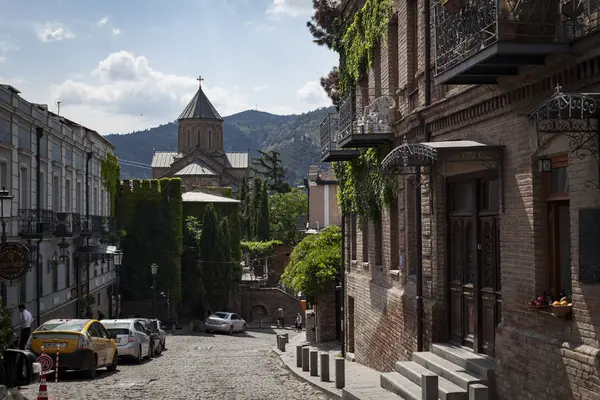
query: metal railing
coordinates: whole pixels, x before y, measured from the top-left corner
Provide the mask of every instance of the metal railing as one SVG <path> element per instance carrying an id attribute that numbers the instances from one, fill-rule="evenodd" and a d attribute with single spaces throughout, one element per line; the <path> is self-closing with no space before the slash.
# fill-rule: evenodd
<path id="1" fill-rule="evenodd" d="M 321 146 L 321 157 L 326 156 L 330 151 L 338 149 L 338 143 L 336 139 L 339 127 L 339 114 L 335 113 L 329 113 L 322 122 L 320 126 Z"/>
<path id="2" fill-rule="evenodd" d="M 39 218 L 40 226 L 38 230 L 38 215 L 36 209 L 18 209 L 18 232 L 19 236 L 26 236 L 39 234 L 50 233 L 53 231 L 53 214 L 52 210 L 40 210 L 40 220 Z"/>
<path id="3" fill-rule="evenodd" d="M 447 8 L 438 1 L 433 2 L 432 11 L 435 47 L 436 74 L 442 73 L 497 42 L 548 43 L 567 43 L 579 37 L 587 35 L 600 29 L 599 18 L 600 0 L 462 0 L 460 8 L 457 12 L 449 12 Z"/>

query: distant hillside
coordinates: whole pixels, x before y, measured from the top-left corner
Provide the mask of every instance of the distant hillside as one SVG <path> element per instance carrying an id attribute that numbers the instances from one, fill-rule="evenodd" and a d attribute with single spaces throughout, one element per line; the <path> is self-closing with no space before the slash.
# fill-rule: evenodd
<path id="1" fill-rule="evenodd" d="M 226 151 L 251 151 L 251 157 L 256 157 L 258 149 L 279 151 L 287 171 L 289 183 L 295 183 L 306 177 L 309 165 L 317 163 L 320 143 L 319 127 L 322 120 L 334 108 L 322 108 L 305 114 L 284 116 L 251 110 L 232 115 L 224 118 L 224 146 Z M 151 178 L 151 169 L 135 166 L 130 162 L 139 163 L 149 166 L 154 151 L 177 151 L 177 125 L 175 121 L 156 127 L 121 135 L 113 134 L 105 136 L 116 146 L 116 154 L 123 162 L 121 166 L 122 177 L 127 179 L 134 178 Z"/>

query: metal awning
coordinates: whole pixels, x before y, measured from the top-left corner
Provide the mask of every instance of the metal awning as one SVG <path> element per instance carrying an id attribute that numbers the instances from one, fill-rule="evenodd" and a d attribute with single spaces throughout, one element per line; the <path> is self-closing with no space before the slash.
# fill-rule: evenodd
<path id="1" fill-rule="evenodd" d="M 78 246 L 76 249 L 76 253 L 80 254 L 99 255 L 114 255 L 117 251 L 117 246 L 105 246 L 87 245 L 82 246 Z"/>
<path id="2" fill-rule="evenodd" d="M 590 93 L 562 92 L 562 87 L 558 84 L 553 95 L 538 105 L 528 116 L 530 123 L 536 127 L 537 151 L 544 149 L 556 134 L 568 137 L 570 150 L 580 159 L 584 159 L 588 154 L 594 158 L 598 166 L 598 182 L 588 181 L 584 182 L 586 187 L 592 185 L 599 189 L 600 176 L 600 93 Z"/>
<path id="3" fill-rule="evenodd" d="M 405 143 L 392 150 L 384 159 L 381 166 L 383 172 L 388 174 L 401 173 L 405 170 L 411 170 L 411 167 L 430 167 L 439 162 L 467 162 L 471 161 L 480 162 L 500 162 L 502 158 L 502 146 L 487 145 L 476 141 L 466 140 L 458 140 L 454 141 L 425 142 L 419 143 Z"/>

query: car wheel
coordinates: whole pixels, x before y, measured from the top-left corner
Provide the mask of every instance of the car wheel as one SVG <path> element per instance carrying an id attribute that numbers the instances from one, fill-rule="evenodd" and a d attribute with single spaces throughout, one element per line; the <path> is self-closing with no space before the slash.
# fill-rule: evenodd
<path id="1" fill-rule="evenodd" d="M 97 364 L 98 360 L 97 359 L 97 355 L 94 354 L 92 360 L 90 369 L 86 370 L 85 373 L 85 377 L 88 379 L 94 379 L 96 375 L 97 368 Z"/>
<path id="2" fill-rule="evenodd" d="M 155 355 L 161 355 L 163 350 L 161 341 L 155 346 L 154 351 Z"/>
<path id="3" fill-rule="evenodd" d="M 141 363 L 142 359 L 142 349 L 141 344 L 138 349 L 138 351 L 136 361 L 137 364 Z"/>
<path id="4" fill-rule="evenodd" d="M 244 333 L 246 332 L 246 324 L 243 324 L 241 332 Z"/>
<path id="5" fill-rule="evenodd" d="M 228 332 L 231 336 L 233 333 L 233 326 L 230 326 L 229 328 L 229 332 Z"/>
<path id="6" fill-rule="evenodd" d="M 115 351 L 113 357 L 113 359 L 111 365 L 107 366 L 107 370 L 111 372 L 113 372 L 117 370 L 118 364 L 118 354 L 116 350 Z"/>

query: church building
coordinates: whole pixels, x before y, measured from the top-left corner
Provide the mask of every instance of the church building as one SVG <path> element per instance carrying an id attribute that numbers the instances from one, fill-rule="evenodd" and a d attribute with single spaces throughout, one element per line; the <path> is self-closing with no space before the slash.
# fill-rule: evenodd
<path id="1" fill-rule="evenodd" d="M 156 151 L 153 156 L 152 163 L 152 175 L 155 179 L 167 177 L 181 177 L 184 191 L 195 191 L 211 187 L 231 187 L 236 193 L 243 179 L 248 173 L 249 156 L 248 152 L 225 152 L 223 145 L 223 119 L 202 90 L 201 83 L 203 78 L 199 78 L 200 87 L 194 96 L 178 118 L 178 151 Z"/>

